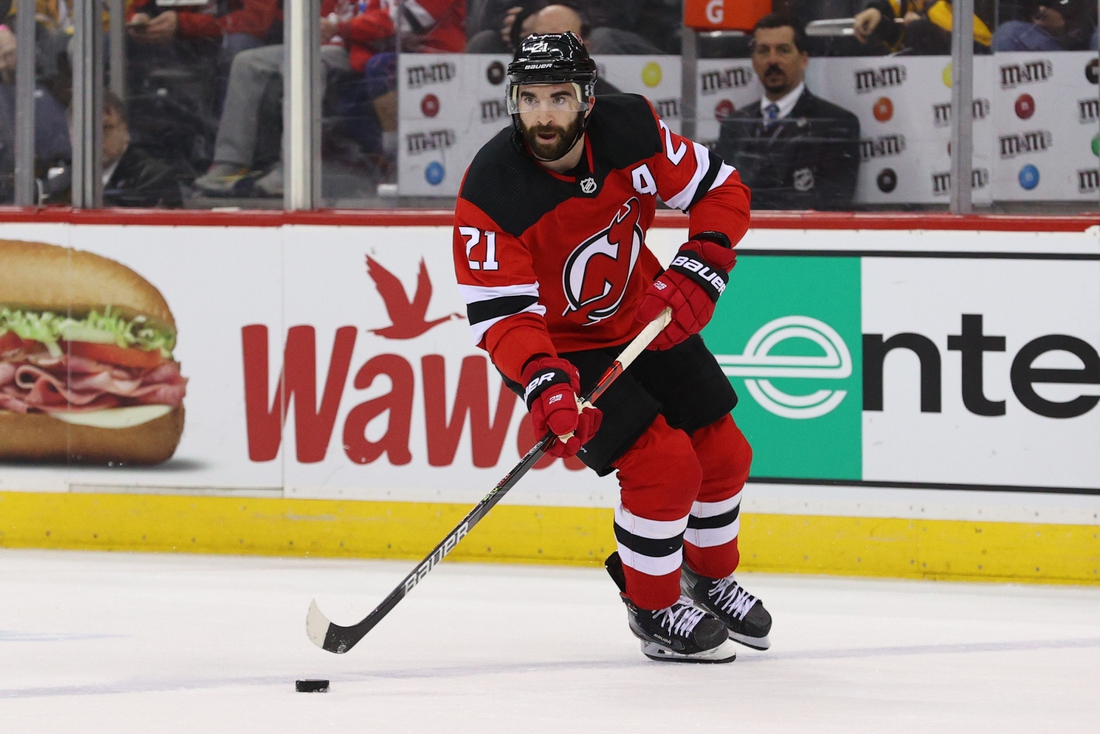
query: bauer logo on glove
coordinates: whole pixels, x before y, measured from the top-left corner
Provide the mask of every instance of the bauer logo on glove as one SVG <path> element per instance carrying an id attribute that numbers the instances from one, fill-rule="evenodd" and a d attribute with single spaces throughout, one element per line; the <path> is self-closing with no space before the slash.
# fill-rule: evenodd
<path id="1" fill-rule="evenodd" d="M 724 292 L 728 279 L 728 273 L 711 268 L 707 263 L 700 259 L 691 251 L 677 256 L 672 262 L 669 269 L 687 274 L 706 288 L 714 300 Z"/>
<path id="2" fill-rule="evenodd" d="M 683 245 L 666 271 L 649 286 L 636 312 L 636 319 L 647 324 L 666 307 L 671 309 L 672 321 L 652 343 L 649 348 L 658 350 L 669 349 L 702 330 L 712 317 L 718 297 L 725 291 L 736 257 L 726 238 L 719 233 L 705 232 Z"/>

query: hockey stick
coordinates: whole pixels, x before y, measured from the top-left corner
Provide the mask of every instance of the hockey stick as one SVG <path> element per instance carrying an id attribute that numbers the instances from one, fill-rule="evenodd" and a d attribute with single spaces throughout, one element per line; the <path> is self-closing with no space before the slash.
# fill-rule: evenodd
<path id="1" fill-rule="evenodd" d="M 347 627 L 334 624 L 325 617 L 315 600 L 311 601 L 306 622 L 307 635 L 313 643 L 327 651 L 339 654 L 347 652 L 369 632 L 432 570 L 542 457 L 555 436 L 549 432 L 537 442 L 511 471 L 493 488 L 431 552 L 370 614 L 358 623 Z M 580 402 L 580 406 L 590 406 L 625 370 L 670 321 L 670 310 L 666 309 L 651 322 L 622 350 L 617 359 L 605 372 L 596 385 Z"/>

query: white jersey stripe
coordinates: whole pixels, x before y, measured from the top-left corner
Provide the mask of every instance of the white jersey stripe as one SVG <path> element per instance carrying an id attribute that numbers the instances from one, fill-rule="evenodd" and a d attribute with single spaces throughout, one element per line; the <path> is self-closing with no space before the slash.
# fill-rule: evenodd
<path id="1" fill-rule="evenodd" d="M 494 299 L 494 298 L 516 296 L 539 296 L 539 282 L 529 284 L 490 287 L 465 285 L 458 284 L 459 293 L 467 304 Z"/>
<path id="2" fill-rule="evenodd" d="M 486 333 L 493 325 L 516 314 L 510 314 L 479 322 L 471 325 L 475 345 L 480 344 Z M 546 308 L 537 302 L 516 313 L 533 313 L 540 316 L 545 316 Z"/>
<path id="3" fill-rule="evenodd" d="M 708 149 L 698 143 L 692 142 L 696 165 L 693 176 L 685 188 L 679 193 L 664 202 L 671 207 L 685 211 L 691 204 L 700 183 L 710 168 L 710 155 Z"/>
<path id="4" fill-rule="evenodd" d="M 652 576 L 663 576 L 679 570 L 683 561 L 682 548 L 667 556 L 656 558 L 637 553 L 619 543 L 618 545 L 619 555 L 624 565 L 644 574 Z"/>
<path id="5" fill-rule="evenodd" d="M 735 508 L 739 506 L 741 494 L 739 493 L 732 497 L 718 502 L 694 502 L 690 511 L 690 515 L 701 518 L 714 517 L 730 512 Z"/>
<path id="6" fill-rule="evenodd" d="M 620 503 L 615 509 L 614 517 L 615 523 L 631 534 L 644 538 L 660 540 L 677 537 L 683 533 L 687 527 L 688 517 L 673 521 L 661 521 L 645 519 L 633 514 Z"/>
<path id="7" fill-rule="evenodd" d="M 733 167 L 723 162 L 719 169 L 719 171 L 713 183 L 708 191 L 712 191 L 721 186 L 735 170 Z"/>
<path id="8" fill-rule="evenodd" d="M 684 542 L 700 548 L 714 547 L 726 544 L 738 537 L 740 524 L 739 516 L 733 523 L 719 528 L 688 528 L 684 535 Z"/>
<path id="9" fill-rule="evenodd" d="M 458 284 L 458 291 L 467 305 L 487 302 L 499 298 L 505 298 L 519 296 L 539 297 L 539 283 L 489 287 Z M 536 301 L 524 308 L 514 313 L 503 314 L 497 317 L 470 324 L 475 344 L 480 344 L 486 333 L 493 325 L 504 319 L 519 313 L 531 313 L 541 316 L 546 316 L 546 307 Z"/>

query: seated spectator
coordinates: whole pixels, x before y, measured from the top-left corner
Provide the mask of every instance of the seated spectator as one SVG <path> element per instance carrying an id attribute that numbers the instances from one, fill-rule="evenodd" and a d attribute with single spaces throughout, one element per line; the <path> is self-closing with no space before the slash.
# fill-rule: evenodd
<path id="1" fill-rule="evenodd" d="M 384 152 L 396 154 L 396 106 L 388 103 L 396 84 L 393 48 L 396 32 L 388 3 L 378 0 L 352 5 L 342 2 L 338 6 L 347 16 L 337 16 L 338 0 L 323 0 L 321 7 L 321 62 L 326 71 L 364 75 L 372 104 L 386 120 L 382 123 Z M 194 182 L 197 189 L 210 196 L 236 195 L 240 182 L 253 176 L 260 108 L 267 84 L 281 80 L 283 72 L 283 46 L 271 46 L 242 52 L 232 64 L 225 104 L 216 139 L 213 166 Z M 465 42 L 464 24 L 465 0 L 420 0 L 415 15 L 416 33 L 407 12 L 401 23 L 403 51 L 437 53 L 461 51 Z M 283 171 L 281 162 L 254 183 L 255 190 L 262 196 L 281 196 L 283 191 Z M 322 74 L 323 85 L 328 74 Z"/>
<path id="2" fill-rule="evenodd" d="M 73 0 L 36 0 L 35 66 L 37 83 L 47 89 L 58 99 L 66 103 L 71 94 L 71 70 L 68 55 L 69 43 L 72 37 L 74 16 Z M 17 28 L 17 7 L 13 0 L 0 0 L 0 20 L 11 29 Z"/>
<path id="3" fill-rule="evenodd" d="M 182 196 L 177 173 L 171 166 L 150 156 L 135 146 L 131 146 L 127 114 L 124 103 L 112 92 L 105 90 L 103 104 L 102 167 L 104 207 L 163 207 L 176 208 L 182 206 Z M 41 197 L 40 204 L 68 204 L 71 199 L 72 164 L 51 168 L 40 183 Z"/>
<path id="4" fill-rule="evenodd" d="M 809 58 L 804 30 L 796 18 L 771 13 L 758 21 L 753 31 L 752 66 L 764 89 L 764 99 L 738 110 L 723 122 L 715 152 L 739 172 L 742 180 L 751 189 L 753 209 L 780 209 L 850 210 L 856 186 L 860 159 L 858 118 L 851 112 L 811 94 L 803 81 Z"/>
<path id="5" fill-rule="evenodd" d="M 952 3 L 948 0 L 867 0 L 865 9 L 855 16 L 853 30 L 860 43 L 878 46 L 882 54 L 905 52 L 914 55 L 951 55 Z M 974 53 L 989 53 L 992 35 L 990 28 L 994 14 L 994 0 L 975 0 L 974 29 Z"/>
<path id="6" fill-rule="evenodd" d="M 163 152 L 193 158 L 192 165 L 205 166 L 210 158 L 190 155 L 193 150 L 209 151 L 226 91 L 226 82 L 233 59 L 242 51 L 282 41 L 282 0 L 201 0 L 196 4 L 157 0 L 134 0 L 128 4 L 126 17 L 128 97 L 135 115 L 135 132 L 141 140 L 161 138 L 158 132 L 165 127 L 175 128 L 177 150 Z M 185 118 L 191 118 L 184 126 L 179 123 Z"/>
<path id="7" fill-rule="evenodd" d="M 236 54 L 244 50 L 261 46 L 272 40 L 281 40 L 281 0 L 210 0 L 206 3 L 182 5 L 177 9 L 162 8 L 156 0 L 133 0 L 128 5 L 126 21 L 128 35 L 135 43 L 158 45 L 171 44 L 178 40 L 189 41 L 201 39 L 213 42 L 219 50 L 220 62 L 226 69 Z"/>
<path id="8" fill-rule="evenodd" d="M 18 38 L 7 25 L 0 25 L 0 202 L 10 203 L 13 199 L 14 185 L 16 103 L 15 73 L 18 44 Z M 63 165 L 72 158 L 64 106 L 46 89 L 40 87 L 35 91 L 35 173 L 44 176 L 47 169 Z"/>
<path id="9" fill-rule="evenodd" d="M 587 37 L 590 29 L 579 12 L 575 8 L 562 4 L 551 4 L 524 17 L 515 27 L 519 29 L 513 42 L 517 45 L 530 35 L 538 34 L 571 32 L 583 41 L 587 45 Z M 621 92 L 616 87 L 599 77 L 594 88 L 597 96 Z"/>
<path id="10" fill-rule="evenodd" d="M 532 34 L 532 18 L 550 5 L 564 6 L 582 19 L 583 34 L 579 34 L 592 54 L 624 54 L 655 55 L 667 53 L 679 53 L 679 37 L 682 15 L 682 0 L 650 0 L 639 2 L 626 2 L 622 0 L 568 0 L 563 3 L 555 3 L 551 0 L 528 0 L 519 4 L 514 0 L 498 1 L 495 15 L 487 9 L 482 14 L 486 16 L 499 18 L 498 27 L 481 30 L 470 39 L 465 49 L 467 53 L 511 54 L 522 39 Z M 657 37 L 665 44 L 664 48 L 649 39 L 649 35 Z"/>
<path id="11" fill-rule="evenodd" d="M 999 52 L 1024 51 L 1097 50 L 1097 3 L 1090 0 L 1047 0 L 1043 2 L 1030 2 L 1025 6 L 1024 15 L 1028 20 L 1009 20 L 999 26 L 993 35 L 993 50 Z"/>
<path id="12" fill-rule="evenodd" d="M 182 206 L 182 196 L 176 172 L 166 163 L 151 157 L 136 147 L 131 146 L 127 114 L 123 102 L 113 92 L 105 91 L 103 106 L 103 156 L 102 165 L 104 186 L 103 195 L 104 206 L 133 207 L 158 207 L 177 208 Z"/>

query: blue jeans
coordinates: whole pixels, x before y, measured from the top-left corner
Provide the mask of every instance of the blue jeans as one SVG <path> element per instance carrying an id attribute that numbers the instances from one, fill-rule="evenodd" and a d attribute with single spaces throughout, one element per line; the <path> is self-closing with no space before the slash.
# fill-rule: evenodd
<path id="1" fill-rule="evenodd" d="M 993 52 L 1036 51 L 1057 51 L 1062 49 L 1055 38 L 1047 31 L 1031 23 L 1017 20 L 1012 20 L 1004 23 L 997 28 L 993 35 L 992 42 Z"/>

